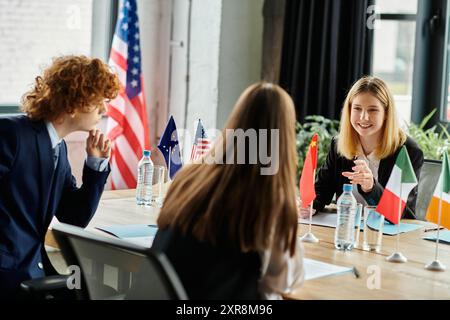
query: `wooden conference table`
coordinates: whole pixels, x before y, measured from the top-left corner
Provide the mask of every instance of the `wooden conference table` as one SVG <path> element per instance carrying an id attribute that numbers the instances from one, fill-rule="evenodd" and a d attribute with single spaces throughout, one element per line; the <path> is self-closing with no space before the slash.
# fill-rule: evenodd
<path id="1" fill-rule="evenodd" d="M 422 224 L 424 228 L 400 235 L 400 250 L 408 259 L 407 263 L 399 264 L 387 262 L 385 258 L 395 251 L 396 243 L 396 237 L 383 235 L 381 253 L 368 252 L 357 249 L 347 252 L 338 251 L 333 246 L 334 228 L 313 226 L 313 232 L 321 241 L 317 244 L 303 244 L 305 257 L 347 267 L 354 267 L 358 270 L 359 278 L 355 277 L 353 273 L 347 273 L 306 281 L 303 285 L 284 298 L 291 299 L 450 299 L 450 245 L 440 244 L 439 259 L 449 268 L 443 272 L 434 272 L 424 269 L 424 265 L 434 260 L 435 243 L 421 239 L 425 228 L 432 228 L 434 225 L 420 221 L 408 221 L 406 222 Z M 86 229 L 99 233 L 106 234 L 94 228 L 100 226 L 134 224 L 155 224 L 160 209 L 140 207 L 135 204 L 135 190 L 104 191 L 98 210 Z M 307 231 L 308 225 L 299 225 L 299 236 Z M 50 231 L 45 242 L 50 245 L 55 245 Z M 378 284 L 374 279 L 376 273 L 380 275 Z"/>

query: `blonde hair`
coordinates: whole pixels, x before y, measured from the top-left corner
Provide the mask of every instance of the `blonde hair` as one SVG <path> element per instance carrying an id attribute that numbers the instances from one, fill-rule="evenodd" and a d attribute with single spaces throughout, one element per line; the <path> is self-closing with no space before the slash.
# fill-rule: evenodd
<path id="1" fill-rule="evenodd" d="M 401 128 L 398 121 L 393 97 L 385 82 L 377 77 L 365 76 L 357 81 L 350 90 L 343 105 L 340 123 L 340 129 L 338 137 L 337 147 L 338 153 L 348 159 L 352 159 L 358 155 L 359 139 L 359 135 L 353 127 L 350 120 L 352 103 L 356 96 L 363 93 L 370 93 L 382 103 L 385 113 L 385 121 L 382 129 L 382 133 L 380 138 L 380 142 L 375 150 L 375 154 L 379 159 L 383 159 L 393 154 L 406 140 L 406 134 Z"/>
<path id="2" fill-rule="evenodd" d="M 192 233 L 194 237 L 200 241 L 207 241 L 215 245 L 235 246 L 243 252 L 267 250 L 275 240 L 294 255 L 297 232 L 297 219 L 295 193 L 296 184 L 295 180 L 297 159 L 295 145 L 295 111 L 293 101 L 287 93 L 277 85 L 266 83 L 257 83 L 246 89 L 239 98 L 222 132 L 222 136 L 214 145 L 206 157 L 211 156 L 219 150 L 226 150 L 227 139 L 225 133 L 226 129 L 255 129 L 260 140 L 259 129 L 267 129 L 267 140 L 271 141 L 271 129 L 279 129 L 279 159 L 283 159 L 283 164 L 274 175 L 260 175 L 260 169 L 266 166 L 258 160 L 256 164 L 208 164 L 201 161 L 184 167 L 175 177 L 169 189 L 158 219 L 158 228 L 175 227 L 183 233 Z M 246 155 L 249 150 L 249 142 L 245 143 Z M 233 156 L 237 156 L 235 147 Z M 234 138 L 230 143 L 235 143 Z M 223 160 L 228 156 L 223 155 Z"/>

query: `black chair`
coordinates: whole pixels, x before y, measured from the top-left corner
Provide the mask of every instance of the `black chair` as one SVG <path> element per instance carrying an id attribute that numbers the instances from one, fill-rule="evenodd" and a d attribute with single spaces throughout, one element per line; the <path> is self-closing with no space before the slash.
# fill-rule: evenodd
<path id="1" fill-rule="evenodd" d="M 38 300 L 73 300 L 77 299 L 77 290 L 69 290 L 67 286 L 67 282 L 69 278 L 69 275 L 54 275 L 23 281 L 21 284 L 22 293 L 20 297 L 21 299 Z"/>
<path id="2" fill-rule="evenodd" d="M 418 183 L 418 190 L 416 204 L 415 214 L 417 219 L 421 220 L 425 220 L 425 218 L 428 206 L 431 200 L 441 172 L 442 162 L 437 160 L 425 160 L 420 173 L 420 177 Z"/>
<path id="3" fill-rule="evenodd" d="M 53 227 L 54 236 L 69 267 L 73 272 L 66 281 L 74 287 L 81 286 L 79 290 L 74 289 L 77 299 L 87 299 L 96 300 L 100 299 L 139 300 L 166 300 L 170 299 L 181 300 L 187 299 L 186 293 L 175 271 L 164 254 L 117 239 L 105 237 L 89 232 L 81 228 L 59 223 Z"/>

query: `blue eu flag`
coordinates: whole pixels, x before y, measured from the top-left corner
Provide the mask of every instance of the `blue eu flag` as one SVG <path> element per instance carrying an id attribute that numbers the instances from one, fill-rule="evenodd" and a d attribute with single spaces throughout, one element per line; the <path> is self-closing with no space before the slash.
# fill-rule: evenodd
<path id="1" fill-rule="evenodd" d="M 165 159 L 167 166 L 169 174 L 170 179 L 173 179 L 173 177 L 176 173 L 182 166 L 182 161 L 179 144 L 177 131 L 175 122 L 172 115 L 168 122 L 165 130 L 159 142 L 158 147 L 162 153 Z"/>

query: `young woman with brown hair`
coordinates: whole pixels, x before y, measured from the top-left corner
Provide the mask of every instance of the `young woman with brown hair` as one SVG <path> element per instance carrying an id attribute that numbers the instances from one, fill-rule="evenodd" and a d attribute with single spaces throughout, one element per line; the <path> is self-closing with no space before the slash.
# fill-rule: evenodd
<path id="1" fill-rule="evenodd" d="M 296 184 L 295 115 L 293 103 L 288 94 L 276 84 L 258 83 L 247 88 L 239 98 L 227 122 L 220 138 L 205 158 L 185 167 L 176 176 L 169 190 L 158 219 L 159 230 L 153 243 L 153 248 L 166 254 L 176 270 L 190 299 L 240 299 L 279 298 L 296 284 L 300 284 L 303 278 L 302 252 L 297 243 L 297 215 L 295 195 Z M 260 158 L 251 162 L 253 146 L 249 139 L 241 145 L 228 133 L 239 130 L 256 133 L 259 147 L 268 140 L 269 150 L 277 149 L 271 155 L 272 161 L 271 166 L 278 169 L 267 175 L 261 174 L 269 165 Z M 234 163 L 241 151 L 245 151 L 245 163 Z"/>

